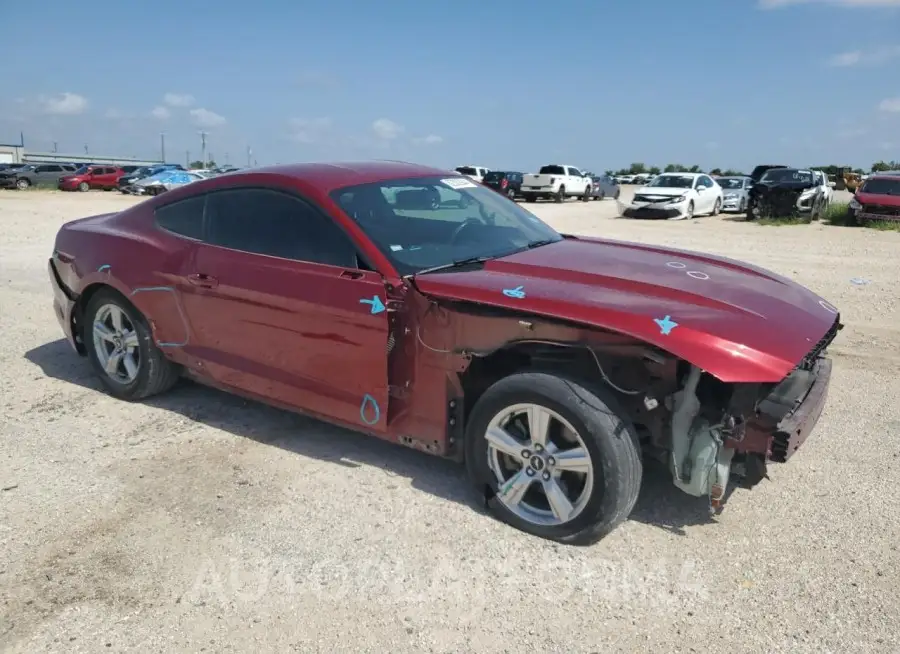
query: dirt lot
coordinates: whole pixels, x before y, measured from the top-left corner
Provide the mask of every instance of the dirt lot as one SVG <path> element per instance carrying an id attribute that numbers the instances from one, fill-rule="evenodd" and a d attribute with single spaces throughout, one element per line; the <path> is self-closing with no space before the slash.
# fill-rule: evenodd
<path id="1" fill-rule="evenodd" d="M 832 348 L 836 366 L 831 398 L 818 429 L 796 456 L 753 491 L 736 491 L 720 518 L 710 522 L 704 501 L 684 497 L 657 470 L 648 471 L 644 491 L 630 522 L 592 548 L 565 548 L 526 536 L 496 522 L 468 503 L 463 471 L 451 464 L 188 384 L 147 404 L 129 405 L 103 395 L 86 362 L 68 349 L 53 316 L 46 264 L 57 228 L 68 219 L 129 206 L 134 200 L 114 194 L 0 193 L 0 328 L 0 458 L 0 647 L 4 652 L 173 651 L 473 652 L 562 651 L 887 652 L 900 649 L 900 504 L 894 496 L 900 481 L 900 234 L 820 226 L 760 227 L 723 217 L 659 223 L 614 220 L 614 202 L 530 205 L 558 229 L 696 249 L 746 259 L 797 279 L 840 307 L 847 325 Z"/>

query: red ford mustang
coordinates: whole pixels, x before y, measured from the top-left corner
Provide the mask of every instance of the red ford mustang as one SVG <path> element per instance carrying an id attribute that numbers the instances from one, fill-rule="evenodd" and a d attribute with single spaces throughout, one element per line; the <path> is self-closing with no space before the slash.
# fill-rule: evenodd
<path id="1" fill-rule="evenodd" d="M 668 464 L 676 487 L 719 508 L 731 478 L 750 487 L 764 476 L 767 461 L 785 462 L 808 436 L 825 405 L 832 364 L 823 353 L 842 326 L 835 306 L 790 280 L 751 265 L 699 253 L 558 233 L 514 202 L 458 174 L 405 163 L 373 162 L 277 166 L 235 173 L 187 185 L 118 213 L 78 219 L 61 227 L 49 265 L 57 318 L 75 350 L 88 357 L 111 394 L 130 401 L 166 391 L 182 376 L 440 456 L 463 460 L 478 494 L 501 520 L 532 534 L 568 543 L 595 542 L 625 520 L 636 502 L 642 478 L 642 454 L 655 455 Z"/>

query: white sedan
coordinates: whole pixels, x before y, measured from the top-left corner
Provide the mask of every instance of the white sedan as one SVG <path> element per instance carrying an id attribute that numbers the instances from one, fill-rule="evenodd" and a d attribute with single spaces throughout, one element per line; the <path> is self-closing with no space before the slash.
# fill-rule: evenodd
<path id="1" fill-rule="evenodd" d="M 657 176 L 648 184 L 637 189 L 631 204 L 622 206 L 622 216 L 629 218 L 641 218 L 677 220 L 689 219 L 701 214 L 716 215 L 721 211 L 723 204 L 723 190 L 719 184 L 708 175 L 701 173 L 664 173 Z"/>

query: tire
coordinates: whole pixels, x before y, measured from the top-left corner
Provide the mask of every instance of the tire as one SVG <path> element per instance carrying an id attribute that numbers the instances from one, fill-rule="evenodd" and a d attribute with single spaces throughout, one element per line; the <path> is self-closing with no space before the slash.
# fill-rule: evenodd
<path id="1" fill-rule="evenodd" d="M 688 219 L 693 219 L 694 217 L 694 202 L 690 201 L 686 212 L 686 216 L 684 216 Z"/>
<path id="2" fill-rule="evenodd" d="M 27 179 L 23 179 L 16 180 L 16 188 L 19 190 L 27 190 L 31 186 L 31 182 Z"/>
<path id="3" fill-rule="evenodd" d="M 525 201 L 529 203 L 532 203 L 536 201 L 536 199 L 535 195 L 531 194 L 526 194 L 524 197 Z"/>
<path id="4" fill-rule="evenodd" d="M 86 182 L 81 182 L 80 184 L 79 182 L 77 189 L 81 192 L 87 192 L 90 188 L 88 183 Z"/>
<path id="5" fill-rule="evenodd" d="M 589 202 L 591 199 L 592 194 L 592 190 L 589 186 L 587 187 L 586 187 L 583 193 L 581 198 L 582 202 Z"/>
<path id="6" fill-rule="evenodd" d="M 510 188 L 507 192 L 507 196 L 511 201 L 515 201 L 516 195 L 516 193 L 514 189 Z"/>
<path id="7" fill-rule="evenodd" d="M 717 198 L 712 211 L 711 216 L 718 216 L 721 210 L 721 206 L 722 202 L 720 198 Z"/>
<path id="8" fill-rule="evenodd" d="M 746 213 L 746 202 L 743 198 L 739 205 L 738 212 L 739 213 L 737 214 Z"/>
<path id="9" fill-rule="evenodd" d="M 599 540 L 611 532 L 628 517 L 637 500 L 641 484 L 642 464 L 637 434 L 614 398 L 605 388 L 589 388 L 574 380 L 552 374 L 530 372 L 510 375 L 496 382 L 478 400 L 472 410 L 466 429 L 466 457 L 468 474 L 478 493 L 496 518 L 529 534 L 567 544 L 589 544 Z M 579 496 L 572 505 L 577 511 L 571 519 L 560 521 L 550 510 L 544 509 L 547 518 L 530 519 L 528 495 L 512 509 L 499 495 L 501 487 L 511 488 L 511 480 L 525 473 L 511 472 L 510 478 L 498 477 L 498 463 L 502 457 L 493 450 L 486 436 L 490 424 L 522 404 L 542 407 L 559 416 L 576 431 L 590 462 L 592 482 L 571 487 Z M 544 483 L 543 471 L 524 481 L 535 495 L 529 501 L 533 502 L 544 496 L 544 503 L 550 506 L 543 491 Z M 507 441 L 516 448 L 521 444 L 525 450 L 530 445 L 524 441 Z M 557 489 L 570 488 L 571 481 L 565 486 L 556 482 Z M 546 472 L 551 471 L 551 462 L 548 458 Z"/>
<path id="10" fill-rule="evenodd" d="M 620 189 L 617 188 L 613 199 L 618 200 L 620 196 Z"/>
<path id="11" fill-rule="evenodd" d="M 155 344 L 148 323 L 139 311 L 119 293 L 112 289 L 101 289 L 91 297 L 85 311 L 84 331 L 82 337 L 87 349 L 88 358 L 109 393 L 119 399 L 131 401 L 140 400 L 169 390 L 180 378 L 180 367 L 164 357 L 159 347 Z M 120 333 L 117 344 L 124 348 L 125 356 L 130 357 L 136 368 L 136 372 L 130 376 L 123 356 L 114 375 L 106 372 L 103 360 L 108 360 L 112 343 L 101 337 L 95 337 L 95 323 L 99 320 L 108 326 L 112 324 L 112 316 L 108 317 L 110 309 L 121 312 L 124 338 Z M 136 334 L 136 344 L 129 348 L 127 334 Z M 106 351 L 100 352 L 101 346 Z"/>
<path id="12" fill-rule="evenodd" d="M 566 198 L 566 194 L 565 187 L 561 186 L 558 190 L 554 197 L 554 201 L 557 203 L 563 203 Z"/>

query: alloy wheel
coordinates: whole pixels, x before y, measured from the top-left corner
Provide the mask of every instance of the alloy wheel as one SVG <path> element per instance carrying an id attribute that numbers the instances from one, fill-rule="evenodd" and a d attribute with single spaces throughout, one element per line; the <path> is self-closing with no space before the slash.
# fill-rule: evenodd
<path id="1" fill-rule="evenodd" d="M 92 328 L 94 349 L 99 363 L 109 377 L 122 384 L 130 384 L 136 379 L 140 370 L 141 361 L 138 335 L 132 322 L 122 308 L 114 304 L 105 304 L 96 312 Z"/>
<path id="2" fill-rule="evenodd" d="M 574 520 L 586 507 L 593 491 L 594 473 L 591 458 L 583 439 L 567 420 L 551 409 L 535 404 L 518 404 L 506 408 L 491 420 L 485 435 L 488 446 L 488 464 L 497 484 L 496 498 L 510 511 L 520 518 L 536 525 L 545 526 L 557 526 Z"/>

